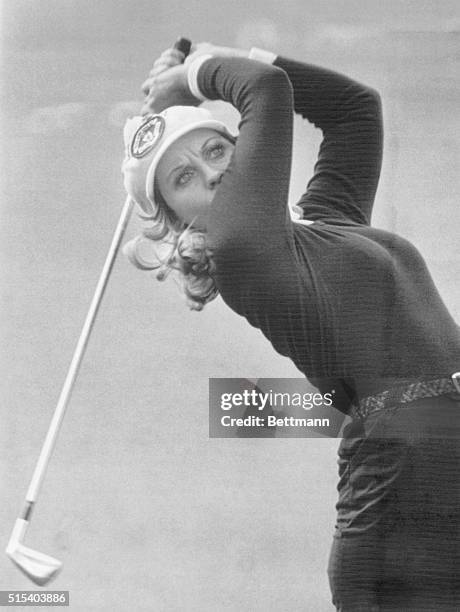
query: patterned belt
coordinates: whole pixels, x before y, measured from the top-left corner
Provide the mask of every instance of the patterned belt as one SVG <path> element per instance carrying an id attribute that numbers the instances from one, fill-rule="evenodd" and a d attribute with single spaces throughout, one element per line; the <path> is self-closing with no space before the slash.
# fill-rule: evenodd
<path id="1" fill-rule="evenodd" d="M 386 390 L 374 396 L 367 397 L 360 401 L 358 406 L 352 406 L 351 415 L 365 420 L 370 415 L 395 405 L 409 403 L 419 399 L 451 394 L 457 394 L 460 401 L 460 372 L 456 372 L 449 378 L 443 378 L 426 381 L 421 381 L 404 386 Z"/>

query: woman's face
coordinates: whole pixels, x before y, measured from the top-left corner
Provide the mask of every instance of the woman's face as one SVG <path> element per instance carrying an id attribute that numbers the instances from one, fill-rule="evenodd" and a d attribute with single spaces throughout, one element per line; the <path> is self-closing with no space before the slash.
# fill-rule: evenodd
<path id="1" fill-rule="evenodd" d="M 181 220 L 188 224 L 193 222 L 193 226 L 199 229 L 206 229 L 209 209 L 216 190 L 228 165 L 235 145 L 215 130 L 204 128 L 198 128 L 181 137 L 168 148 L 161 158 L 155 173 L 157 187 L 167 204 Z"/>

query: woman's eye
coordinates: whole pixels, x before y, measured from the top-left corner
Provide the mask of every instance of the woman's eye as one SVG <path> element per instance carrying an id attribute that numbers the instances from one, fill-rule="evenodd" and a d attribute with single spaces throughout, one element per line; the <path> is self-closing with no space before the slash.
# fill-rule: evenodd
<path id="1" fill-rule="evenodd" d="M 193 175 L 193 170 L 191 169 L 187 169 L 185 170 L 179 174 L 176 180 L 176 185 L 179 186 L 183 186 L 187 184 L 191 179 Z"/>
<path id="2" fill-rule="evenodd" d="M 217 159 L 223 156 L 225 152 L 225 148 L 223 144 L 219 143 L 213 145 L 208 149 L 207 154 L 208 158 L 211 159 Z"/>

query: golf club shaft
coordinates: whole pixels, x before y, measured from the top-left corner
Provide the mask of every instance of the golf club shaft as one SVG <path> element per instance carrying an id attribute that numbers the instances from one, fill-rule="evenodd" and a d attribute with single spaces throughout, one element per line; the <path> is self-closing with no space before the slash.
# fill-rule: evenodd
<path id="1" fill-rule="evenodd" d="M 49 461 L 65 412 L 88 342 L 115 260 L 118 251 L 133 208 L 133 203 L 130 197 L 127 197 L 124 205 L 99 279 L 72 359 L 45 440 L 26 495 L 26 506 L 23 518 L 27 519 L 30 514 L 32 504 L 36 501 L 41 483 Z"/>
<path id="2" fill-rule="evenodd" d="M 107 256 L 76 347 L 63 387 L 34 471 L 26 496 L 25 503 L 21 517 L 24 521 L 29 519 L 33 505 L 37 498 L 41 484 L 49 462 L 76 379 L 101 302 L 125 231 L 133 208 L 133 203 L 130 197 L 128 196 L 123 207 Z M 185 57 L 190 53 L 191 42 L 184 38 L 179 38 L 173 46 L 183 53 Z"/>
<path id="3" fill-rule="evenodd" d="M 44 442 L 27 492 L 23 509 L 16 520 L 6 549 L 6 553 L 19 569 L 36 584 L 43 586 L 56 576 L 63 564 L 56 559 L 27 547 L 23 543 L 31 514 L 39 492 L 63 419 L 96 318 L 120 245 L 131 215 L 134 203 L 129 195 L 126 199 L 101 273 L 75 350 Z M 185 58 L 190 51 L 191 43 L 186 39 L 178 39 L 174 46 L 182 51 Z"/>

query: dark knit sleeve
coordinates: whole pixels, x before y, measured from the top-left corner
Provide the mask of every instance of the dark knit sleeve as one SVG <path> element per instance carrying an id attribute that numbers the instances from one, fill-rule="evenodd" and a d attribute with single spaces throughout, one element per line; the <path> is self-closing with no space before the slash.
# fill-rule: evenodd
<path id="1" fill-rule="evenodd" d="M 243 266 L 238 272 L 244 272 L 245 266 L 249 266 L 273 256 L 273 249 L 280 256 L 280 247 L 285 246 L 292 227 L 287 205 L 290 177 L 292 145 L 293 101 L 291 84 L 284 70 L 273 66 L 242 58 L 215 58 L 206 60 L 198 71 L 198 87 L 209 100 L 219 99 L 231 103 L 241 114 L 238 139 L 232 158 L 214 198 L 208 220 L 208 230 L 210 245 L 214 249 L 215 259 L 220 266 L 239 263 Z"/>
<path id="2" fill-rule="evenodd" d="M 369 224 L 380 172 L 383 140 L 381 108 L 379 95 L 373 90 L 335 72 L 314 66 L 278 57 L 274 63 L 286 72 L 293 87 L 295 111 L 322 130 L 323 138 L 313 176 L 307 186 L 307 190 L 298 203 L 303 210 L 305 218 L 356 222 L 360 224 Z"/>

